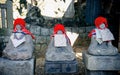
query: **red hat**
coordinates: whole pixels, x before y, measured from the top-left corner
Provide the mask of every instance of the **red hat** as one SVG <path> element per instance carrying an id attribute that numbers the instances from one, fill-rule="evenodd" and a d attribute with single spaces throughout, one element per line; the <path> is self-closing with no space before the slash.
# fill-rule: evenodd
<path id="1" fill-rule="evenodd" d="M 66 39 L 67 37 L 70 44 L 71 44 L 70 40 L 67 35 L 66 32 L 65 28 L 63 24 L 56 24 L 54 27 L 54 32 L 52 36 L 53 37 L 56 33 L 57 35 L 57 33 L 60 29 L 66 37 Z"/>
<path id="2" fill-rule="evenodd" d="M 107 19 L 101 16 L 99 18 L 98 16 L 95 20 L 95 25 L 99 30 L 100 28 L 100 24 L 104 23 L 106 28 L 108 27 Z"/>
<path id="3" fill-rule="evenodd" d="M 63 33 L 64 35 L 65 33 L 65 29 L 64 25 L 60 24 L 56 24 L 54 28 L 54 34 L 56 34 L 60 29 Z"/>
<path id="4" fill-rule="evenodd" d="M 25 28 L 26 21 L 25 23 L 24 19 L 20 18 L 18 18 L 14 20 L 14 25 L 13 29 L 15 29 L 16 25 L 18 25 L 19 24 L 22 28 L 22 30 L 24 26 Z"/>
<path id="5" fill-rule="evenodd" d="M 21 26 L 21 30 L 25 33 L 31 35 L 31 36 L 34 40 L 35 38 L 31 32 L 25 28 L 26 22 L 25 23 L 24 19 L 20 18 L 18 18 L 14 20 L 14 23 L 13 32 L 17 32 L 16 25 L 20 25 Z"/>

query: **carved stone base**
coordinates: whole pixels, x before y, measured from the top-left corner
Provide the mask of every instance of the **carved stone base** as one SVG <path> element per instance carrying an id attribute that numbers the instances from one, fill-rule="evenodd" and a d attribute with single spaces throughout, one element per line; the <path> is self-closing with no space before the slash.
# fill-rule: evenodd
<path id="1" fill-rule="evenodd" d="M 16 60 L 18 61 L 14 60 L 11 60 L 3 58 L 0 58 L 0 75 L 34 75 L 34 58 L 27 60 L 18 60 L 20 61 Z"/>
<path id="2" fill-rule="evenodd" d="M 72 60 L 74 61 L 46 61 L 45 64 L 45 73 L 50 73 L 48 74 L 53 73 L 77 73 L 78 69 L 77 65 L 78 67 L 78 63 L 77 60 Z"/>
<path id="3" fill-rule="evenodd" d="M 97 56 L 91 55 L 86 52 L 83 52 L 83 61 L 85 66 L 86 72 L 86 74 L 84 75 L 117 75 L 117 73 L 120 69 L 120 54 L 113 56 Z"/>

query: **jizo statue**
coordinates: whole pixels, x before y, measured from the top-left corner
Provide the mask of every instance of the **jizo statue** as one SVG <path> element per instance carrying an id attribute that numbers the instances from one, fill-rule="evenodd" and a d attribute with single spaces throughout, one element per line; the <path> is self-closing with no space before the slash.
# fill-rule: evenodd
<path id="1" fill-rule="evenodd" d="M 56 24 L 54 27 L 54 31 L 52 37 L 51 35 L 51 39 L 47 49 L 46 56 L 46 60 L 49 61 L 71 61 L 75 59 L 75 53 L 74 53 L 70 43 L 70 41 L 67 35 L 65 30 L 64 25 L 60 24 Z"/>
<path id="2" fill-rule="evenodd" d="M 91 31 L 88 36 L 91 37 L 91 41 L 90 45 L 88 49 L 88 53 L 95 55 L 116 55 L 118 53 L 118 49 L 112 45 L 112 40 L 114 40 L 114 37 L 110 30 L 109 31 L 108 26 L 107 19 L 106 18 L 99 16 L 101 17 L 97 17 L 95 20 L 95 24 L 96 28 Z"/>
<path id="3" fill-rule="evenodd" d="M 26 24 L 24 20 L 20 18 L 18 18 L 14 20 L 14 24 L 13 31 L 12 35 L 11 35 L 8 43 L 6 47 L 3 51 L 3 57 L 5 57 L 9 59 L 16 60 L 20 60 L 18 59 L 22 60 L 23 58 L 23 60 L 28 59 L 32 57 L 32 52 L 33 54 L 34 47 L 32 39 L 34 39 L 35 38 L 30 31 L 25 28 Z"/>

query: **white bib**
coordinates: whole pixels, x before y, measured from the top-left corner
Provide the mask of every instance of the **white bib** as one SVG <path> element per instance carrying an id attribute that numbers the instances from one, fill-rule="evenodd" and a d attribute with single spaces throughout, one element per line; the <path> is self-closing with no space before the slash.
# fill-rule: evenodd
<path id="1" fill-rule="evenodd" d="M 113 35 L 108 28 L 104 29 L 95 29 L 96 35 L 96 40 L 99 39 L 101 39 L 101 41 L 105 41 L 114 40 L 114 36 Z"/>
<path id="2" fill-rule="evenodd" d="M 18 39 L 20 40 L 14 38 L 14 34 L 12 34 L 10 38 L 15 48 L 16 47 L 17 47 L 24 42 L 25 42 L 26 38 L 25 40 L 25 35 L 22 39 Z M 15 35 L 19 37 L 21 35 Z M 20 34 L 19 32 L 18 34 Z"/>
<path id="3" fill-rule="evenodd" d="M 67 42 L 66 38 L 64 34 L 55 34 L 54 39 L 54 46 L 57 47 L 67 46 Z"/>

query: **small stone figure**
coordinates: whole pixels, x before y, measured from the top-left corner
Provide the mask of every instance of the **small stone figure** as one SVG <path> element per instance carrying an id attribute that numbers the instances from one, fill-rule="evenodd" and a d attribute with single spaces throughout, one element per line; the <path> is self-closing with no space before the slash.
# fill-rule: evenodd
<path id="1" fill-rule="evenodd" d="M 18 19 L 15 19 L 14 24 L 13 32 L 11 36 L 10 35 L 10 39 L 6 47 L 3 51 L 3 57 L 5 57 L 9 59 L 16 60 L 21 60 L 24 59 L 22 60 L 28 59 L 32 57 L 32 52 L 33 54 L 34 47 L 32 39 L 34 39 L 35 38 L 30 31 L 25 28 L 25 24 L 26 24 L 24 20 L 20 18 L 16 18 Z"/>
<path id="2" fill-rule="evenodd" d="M 97 17 L 95 20 L 95 24 L 96 28 L 90 32 L 88 36 L 91 37 L 91 41 L 90 45 L 88 49 L 88 53 L 95 55 L 114 55 L 118 54 L 118 49 L 112 45 L 112 40 L 114 40 L 113 34 L 112 34 L 108 28 L 108 24 L 106 18 L 99 16 L 101 17 Z"/>
<path id="3" fill-rule="evenodd" d="M 74 53 L 72 48 L 70 44 L 70 41 L 67 35 L 66 36 L 66 32 L 64 26 L 65 25 L 60 24 L 56 24 L 54 28 L 54 32 L 52 36 L 51 35 L 51 40 L 46 53 L 46 60 L 49 61 L 67 61 L 65 60 L 69 61 L 73 61 L 75 58 L 75 53 Z"/>

